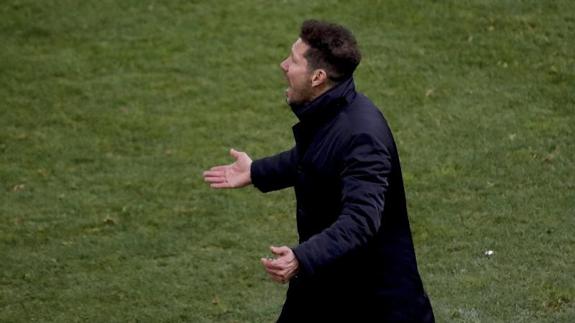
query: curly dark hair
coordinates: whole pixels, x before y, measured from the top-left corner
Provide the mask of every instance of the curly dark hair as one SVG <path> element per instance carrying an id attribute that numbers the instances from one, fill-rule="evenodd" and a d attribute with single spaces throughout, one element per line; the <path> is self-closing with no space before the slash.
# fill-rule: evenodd
<path id="1" fill-rule="evenodd" d="M 351 32 L 343 26 L 331 23 L 314 20 L 307 20 L 302 23 L 299 37 L 310 47 L 304 55 L 311 69 L 324 69 L 329 79 L 334 82 L 339 82 L 352 76 L 353 72 L 359 64 L 361 59 L 361 54 L 357 45 L 357 41 Z"/>

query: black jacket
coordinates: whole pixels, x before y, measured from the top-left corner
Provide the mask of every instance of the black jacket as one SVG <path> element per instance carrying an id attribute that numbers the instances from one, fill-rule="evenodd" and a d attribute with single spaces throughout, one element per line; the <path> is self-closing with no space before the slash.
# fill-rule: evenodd
<path id="1" fill-rule="evenodd" d="M 310 103 L 293 109 L 300 121 L 293 129 L 296 144 L 292 149 L 274 156 L 254 161 L 251 168 L 252 183 L 263 192 L 294 186 L 297 203 L 297 223 L 300 242 L 293 250 L 300 264 L 300 272 L 291 281 L 280 321 L 299 322 L 309 321 L 396 322 L 433 322 L 433 314 L 419 276 L 408 220 L 404 189 L 398 154 L 391 132 L 381 112 L 363 95 L 356 92 L 351 78 L 331 89 Z"/>

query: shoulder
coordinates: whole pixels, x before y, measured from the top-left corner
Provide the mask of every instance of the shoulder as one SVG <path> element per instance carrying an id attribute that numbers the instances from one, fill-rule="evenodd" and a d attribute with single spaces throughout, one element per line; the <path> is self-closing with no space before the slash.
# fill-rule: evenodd
<path id="1" fill-rule="evenodd" d="M 348 135 L 352 136 L 357 135 L 371 135 L 375 136 L 388 135 L 390 132 L 388 124 L 383 114 L 380 110 L 371 100 L 361 93 L 358 93 L 354 99 L 342 112 L 339 117 L 339 123 L 343 125 L 348 131 Z"/>
<path id="2" fill-rule="evenodd" d="M 357 146 L 366 145 L 386 151 L 392 154 L 396 153 L 396 147 L 392 133 L 383 113 L 371 100 L 359 92 L 354 99 L 342 112 L 339 117 L 338 125 L 345 134 L 344 146 L 347 150 L 352 149 Z"/>

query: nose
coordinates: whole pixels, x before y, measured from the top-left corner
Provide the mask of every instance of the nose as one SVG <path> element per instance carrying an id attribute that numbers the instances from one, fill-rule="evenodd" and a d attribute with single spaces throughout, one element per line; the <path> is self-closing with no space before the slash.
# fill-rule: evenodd
<path id="1" fill-rule="evenodd" d="M 289 71 L 288 70 L 287 57 L 285 60 L 280 63 L 280 68 L 285 72 Z"/>

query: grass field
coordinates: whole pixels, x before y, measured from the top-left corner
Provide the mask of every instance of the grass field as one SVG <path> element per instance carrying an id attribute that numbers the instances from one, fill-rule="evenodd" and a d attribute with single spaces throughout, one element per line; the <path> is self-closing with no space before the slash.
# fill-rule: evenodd
<path id="1" fill-rule="evenodd" d="M 212 165 L 229 162 L 228 149 L 234 146 L 257 159 L 292 146 L 291 125 L 297 121 L 283 101 L 284 82 L 278 64 L 287 54 L 302 21 L 310 17 L 342 22 L 355 32 L 365 57 L 356 74 L 356 85 L 383 110 L 395 133 L 403 164 L 411 220 L 420 270 L 439 322 L 575 322 L 575 41 L 575 4 L 572 0 L 366 1 L 247 0 L 243 1 L 171 0 L 81 1 L 65 0 L 0 0 L 0 322 L 272 322 L 279 313 L 286 288 L 268 280 L 259 263 L 271 244 L 296 244 L 293 194 L 289 190 L 262 195 L 252 188 L 236 191 L 211 191 L 202 181 L 201 172 Z"/>

